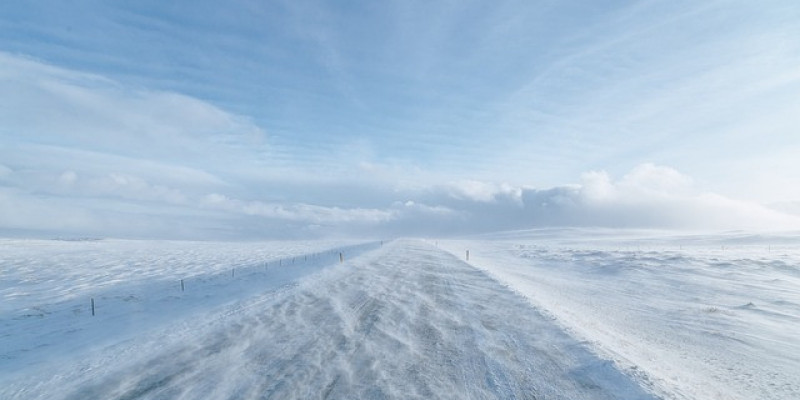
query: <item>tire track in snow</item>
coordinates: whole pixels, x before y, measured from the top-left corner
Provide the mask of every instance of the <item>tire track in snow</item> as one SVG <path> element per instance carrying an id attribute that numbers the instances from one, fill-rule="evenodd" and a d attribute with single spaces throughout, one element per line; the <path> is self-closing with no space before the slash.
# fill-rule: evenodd
<path id="1" fill-rule="evenodd" d="M 226 316 L 223 323 L 205 327 L 175 343 L 143 345 L 140 356 L 103 371 L 93 370 L 89 376 L 55 392 L 43 392 L 40 398 L 171 399 L 302 399 L 388 398 L 449 399 L 649 399 L 654 398 L 607 362 L 601 360 L 546 319 L 523 298 L 455 257 L 420 241 L 396 241 L 373 253 L 318 274 L 277 298 Z"/>

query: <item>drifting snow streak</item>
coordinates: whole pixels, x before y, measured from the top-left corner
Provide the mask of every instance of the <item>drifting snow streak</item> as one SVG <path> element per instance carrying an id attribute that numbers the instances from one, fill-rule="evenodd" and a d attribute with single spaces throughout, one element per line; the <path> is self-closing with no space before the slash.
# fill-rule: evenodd
<path id="1" fill-rule="evenodd" d="M 339 263 L 339 252 L 354 257 L 379 247 L 379 242 L 357 244 L 331 249 L 318 248 L 326 242 L 217 243 L 203 242 L 111 241 L 76 242 L 0 240 L 0 264 L 3 268 L 0 284 L 0 400 L 5 382 L 19 380 L 12 375 L 28 376 L 25 369 L 51 367 L 55 359 L 73 360 L 85 350 L 140 338 L 181 320 L 195 321 L 233 303 L 271 292 Z M 306 254 L 299 252 L 313 250 Z"/>
<path id="2" fill-rule="evenodd" d="M 422 242 L 395 242 L 376 252 L 321 273 L 290 290 L 266 296 L 220 318 L 166 339 L 167 344 L 145 343 L 126 353 L 145 352 L 144 356 L 121 363 L 118 358 L 84 371 L 84 377 L 74 382 L 77 386 L 63 388 L 64 380 L 25 393 L 25 397 L 80 399 L 92 398 L 115 399 L 196 399 L 342 398 L 353 399 L 413 398 L 472 399 L 494 398 L 527 399 L 653 399 L 610 363 L 597 358 L 529 305 L 527 301 L 472 267 Z"/>

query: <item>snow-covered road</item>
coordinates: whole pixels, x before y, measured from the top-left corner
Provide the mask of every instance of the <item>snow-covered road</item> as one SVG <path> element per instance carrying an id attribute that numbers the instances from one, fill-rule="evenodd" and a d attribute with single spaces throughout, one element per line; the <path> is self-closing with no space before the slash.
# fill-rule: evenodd
<path id="1" fill-rule="evenodd" d="M 195 399 L 338 398 L 342 399 L 423 398 L 481 399 L 486 398 L 560 399 L 648 399 L 655 398 L 610 362 L 601 359 L 538 311 L 526 299 L 452 255 L 422 241 L 401 240 L 301 280 L 299 284 L 253 297 L 194 321 L 182 321 L 163 330 L 98 351 L 80 360 L 62 360 L 56 373 L 27 378 L 0 389 L 1 398 L 84 399 Z"/>

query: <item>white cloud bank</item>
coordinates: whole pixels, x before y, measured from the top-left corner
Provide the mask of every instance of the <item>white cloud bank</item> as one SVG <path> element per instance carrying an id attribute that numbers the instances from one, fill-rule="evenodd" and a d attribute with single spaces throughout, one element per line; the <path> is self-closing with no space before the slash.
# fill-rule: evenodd
<path id="1" fill-rule="evenodd" d="M 700 230 L 727 230 L 731 229 L 774 230 L 800 229 L 800 217 L 780 212 L 757 204 L 730 199 L 719 195 L 697 191 L 689 178 L 670 168 L 644 163 L 616 181 L 602 170 L 584 174 L 580 184 L 541 189 L 461 182 L 461 190 L 453 183 L 409 191 L 392 190 L 389 184 L 384 188 L 386 197 L 393 196 L 399 199 L 382 205 L 367 204 L 350 208 L 327 204 L 322 198 L 315 204 L 289 200 L 277 201 L 238 198 L 217 191 L 198 195 L 183 192 L 179 189 L 153 184 L 137 177 L 111 174 L 88 181 L 71 170 L 53 177 L 54 190 L 35 192 L 7 185 L 18 172 L 4 166 L 0 178 L 0 231 L 9 234 L 192 238 L 298 238 L 337 235 L 368 236 L 417 235 L 454 235 L 529 228 L 577 226 L 585 227 L 646 228 Z M 469 197 L 463 193 L 474 193 L 476 185 L 482 188 L 479 194 Z"/>
<path id="2" fill-rule="evenodd" d="M 712 193 L 703 192 L 694 187 L 692 179 L 671 168 L 649 164 L 644 164 L 636 167 L 616 182 L 606 172 L 591 172 L 584 174 L 580 185 L 543 191 L 527 191 L 524 195 L 525 204 L 542 223 L 552 225 L 566 225 L 628 227 L 643 227 L 689 229 L 742 229 L 779 230 L 800 228 L 800 219 L 754 203 L 734 200 Z"/>
<path id="3" fill-rule="evenodd" d="M 690 230 L 787 230 L 800 229 L 800 218 L 754 203 L 732 199 L 698 189 L 691 178 L 672 168 L 642 163 L 617 180 L 602 170 L 584 173 L 580 183 L 544 189 L 525 187 L 511 188 L 507 185 L 484 185 L 478 195 L 471 197 L 463 195 L 474 191 L 476 184 L 468 181 L 459 192 L 450 184 L 430 189 L 420 197 L 428 203 L 443 205 L 458 212 L 458 217 L 440 221 L 441 231 L 464 232 L 480 232 L 541 227 L 591 227 L 646 228 Z"/>

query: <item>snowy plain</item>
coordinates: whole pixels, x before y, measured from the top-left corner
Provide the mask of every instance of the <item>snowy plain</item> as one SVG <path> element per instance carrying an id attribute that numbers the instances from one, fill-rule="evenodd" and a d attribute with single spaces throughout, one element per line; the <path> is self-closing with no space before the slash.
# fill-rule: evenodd
<path id="1" fill-rule="evenodd" d="M 74 242 L 57 241 L 1 240 L 0 327 L 0 399 L 381 398 L 696 399 L 800 399 L 800 250 L 800 235 L 752 235 L 748 234 L 682 235 L 667 232 L 586 230 L 540 230 L 487 235 L 466 240 L 396 240 L 388 243 L 320 242 L 220 243 L 101 240 Z M 96 300 L 96 315 L 92 317 L 88 301 Z"/>
<path id="2" fill-rule="evenodd" d="M 46 369 L 62 361 L 67 365 L 86 350 L 120 342 L 183 319 L 189 319 L 268 290 L 273 290 L 339 261 L 339 251 L 354 256 L 375 247 L 374 243 L 360 244 L 351 241 L 261 242 L 243 243 L 128 240 L 22 240 L 0 239 L 0 357 L 0 382 Z M 95 316 L 91 316 L 93 300 L 95 304 Z"/>
<path id="3" fill-rule="evenodd" d="M 220 272 L 204 282 L 195 278 L 191 291 L 180 292 L 170 267 L 175 262 L 161 264 L 165 272 L 135 273 L 139 276 L 158 276 L 163 279 L 146 278 L 141 291 L 111 285 L 103 289 L 107 295 L 94 294 L 106 303 L 94 318 L 87 314 L 85 301 L 30 291 L 27 302 L 19 299 L 22 275 L 3 294 L 16 299 L 16 309 L 4 311 L 2 330 L 3 351 L 0 397 L 6 399 L 118 399 L 183 398 L 241 399 L 258 398 L 451 398 L 654 399 L 636 381 L 571 337 L 525 300 L 472 266 L 422 240 L 399 240 L 383 245 L 375 243 L 342 247 L 349 258 L 340 264 L 337 253 L 327 252 L 308 273 L 288 272 L 282 281 L 269 274 L 303 269 L 301 264 L 262 270 L 261 257 L 239 260 L 253 268 L 239 281 L 228 275 L 229 264 L 216 262 L 211 244 L 178 244 L 178 249 L 190 248 L 186 259 L 210 259 Z M 125 253 L 129 242 L 53 244 L 92 248 L 108 246 L 111 259 Z M 34 298 L 47 299 L 64 298 L 65 304 L 43 302 L 37 314 L 22 306 Z M 37 252 L 27 247 L 51 243 L 5 243 L 29 256 Z M 78 265 L 101 266 L 102 250 Z M 4 265 L 31 264 L 15 257 L 5 256 Z M 45 252 L 36 258 L 45 269 L 50 259 Z M 27 271 L 31 269 L 17 267 L 8 271 Z M 55 287 L 52 282 L 39 289 Z"/>
<path id="4" fill-rule="evenodd" d="M 565 229 L 525 231 L 486 235 L 474 240 L 436 242 L 443 248 L 463 258 L 470 249 L 470 263 L 528 298 L 532 303 L 552 316 L 575 337 L 588 342 L 601 357 L 613 360 L 623 370 L 637 376 L 663 398 L 674 399 L 800 399 L 800 234 L 757 234 L 742 232 L 715 234 L 680 234 L 668 232 Z"/>

